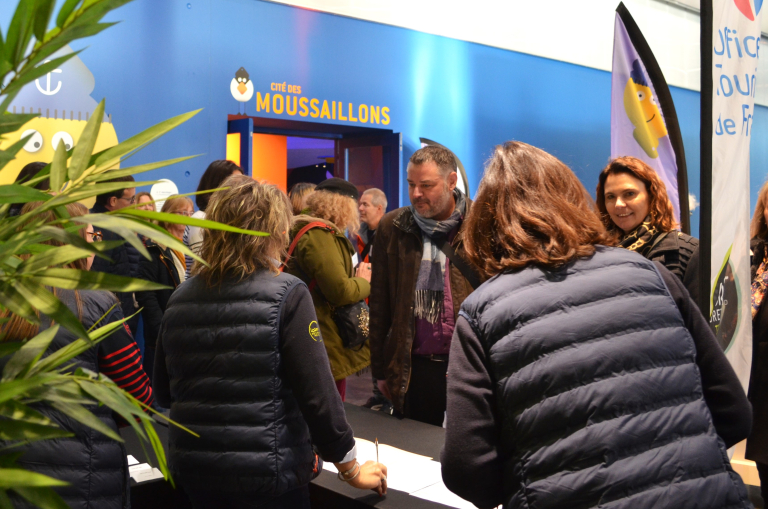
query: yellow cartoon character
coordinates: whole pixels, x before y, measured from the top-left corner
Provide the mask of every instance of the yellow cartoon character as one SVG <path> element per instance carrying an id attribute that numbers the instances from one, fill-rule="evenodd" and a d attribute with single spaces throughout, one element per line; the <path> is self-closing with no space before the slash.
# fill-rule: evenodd
<path id="1" fill-rule="evenodd" d="M 26 135 L 31 134 L 23 149 L 17 153 L 16 158 L 0 171 L 0 184 L 12 183 L 25 165 L 32 162 L 41 162 L 50 163 L 60 140 L 64 141 L 65 147 L 69 149 L 76 144 L 87 122 L 85 120 L 38 117 L 28 122 L 16 132 L 7 134 L 0 141 L 0 149 L 5 149 Z M 118 140 L 114 127 L 111 123 L 104 122 L 100 128 L 95 147 L 94 153 L 117 144 Z M 77 117 L 68 111 L 68 117 Z"/>
<path id="2" fill-rule="evenodd" d="M 633 63 L 633 69 L 624 91 L 624 106 L 628 117 L 635 127 L 633 134 L 635 139 L 649 157 L 654 158 L 658 157 L 657 147 L 660 139 L 668 134 L 663 118 L 657 105 L 654 100 L 653 95 L 638 61 L 636 59 Z"/>

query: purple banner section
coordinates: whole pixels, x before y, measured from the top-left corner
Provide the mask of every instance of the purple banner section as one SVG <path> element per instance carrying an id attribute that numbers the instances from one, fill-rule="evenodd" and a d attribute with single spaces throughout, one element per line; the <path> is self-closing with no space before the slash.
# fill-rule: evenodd
<path id="1" fill-rule="evenodd" d="M 642 160 L 655 170 L 666 185 L 669 198 L 674 208 L 675 220 L 680 224 L 680 203 L 677 179 L 678 169 L 675 155 L 662 112 L 658 104 L 655 88 L 649 77 L 642 59 L 633 45 L 622 21 L 617 12 L 615 22 L 612 76 L 611 120 L 611 157 L 632 156 Z"/>

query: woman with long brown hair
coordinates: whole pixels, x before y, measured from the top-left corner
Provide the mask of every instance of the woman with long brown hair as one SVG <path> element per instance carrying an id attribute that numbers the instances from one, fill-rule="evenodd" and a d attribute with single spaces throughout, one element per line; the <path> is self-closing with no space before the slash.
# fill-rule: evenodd
<path id="1" fill-rule="evenodd" d="M 748 395 L 753 407 L 753 421 L 752 432 L 748 438 L 745 457 L 755 462 L 759 471 L 763 499 L 768 501 L 768 305 L 764 305 L 766 291 L 768 290 L 768 225 L 765 220 L 768 215 L 768 182 L 761 187 L 751 223 L 751 276 L 752 331 L 753 343 L 751 373 L 748 391 Z"/>
<path id="2" fill-rule="evenodd" d="M 495 148 L 465 224 L 465 248 L 470 260 L 488 279 L 463 302 L 449 354 L 446 440 L 441 460 L 446 487 L 480 507 L 541 508 L 570 507 L 695 508 L 751 507 L 744 485 L 728 463 L 726 448 L 747 436 L 751 419 L 750 408 L 736 377 L 707 324 L 679 280 L 665 268 L 627 250 L 610 247 L 614 241 L 594 211 L 591 198 L 570 168 L 551 155 L 524 143 L 510 142 Z"/>
<path id="3" fill-rule="evenodd" d="M 258 507 L 304 509 L 309 506 L 308 483 L 319 474 L 320 464 L 314 446 L 323 460 L 336 463 L 340 479 L 356 487 L 386 493 L 386 467 L 376 462 L 357 463 L 354 437 L 332 378 L 309 291 L 298 278 L 279 271 L 280 261 L 285 257 L 291 218 L 289 199 L 275 186 L 263 184 L 247 176 L 234 175 L 223 183 L 228 189 L 214 192 L 206 210 L 207 218 L 237 228 L 268 233 L 262 236 L 211 230 L 205 234 L 200 252 L 207 265 L 195 264 L 193 277 L 175 291 L 166 309 L 157 346 L 154 385 L 159 403 L 170 408 L 171 418 L 200 434 L 199 438 L 177 429 L 169 430 L 169 466 L 175 479 L 186 490 L 195 508 L 225 507 L 230 508 Z"/>
<path id="4" fill-rule="evenodd" d="M 677 230 L 673 209 L 664 183 L 653 169 L 641 160 L 630 156 L 615 158 L 603 169 L 599 177 L 596 193 L 597 208 L 607 230 L 621 247 L 638 252 L 650 260 L 660 262 L 681 280 L 696 301 L 698 294 L 698 280 L 699 240 Z"/>
<path id="5" fill-rule="evenodd" d="M 47 406 L 32 404 L 33 408 L 43 414 L 62 429 L 71 432 L 74 436 L 35 442 L 14 450 L 23 454 L 17 463 L 23 468 L 53 477 L 69 485 L 53 488 L 64 500 L 68 507 L 103 507 L 126 508 L 130 506 L 130 490 L 125 446 Z M 92 348 L 74 358 L 68 370 L 83 368 L 108 376 L 123 389 L 146 405 L 153 404 L 153 393 L 147 377 L 140 365 L 141 359 L 138 349 L 126 327 L 118 327 L 115 331 Z M 111 323 L 124 318 L 117 297 L 106 291 L 70 290 L 52 289 L 53 293 L 77 316 L 86 329 Z M 25 341 L 53 325 L 50 317 L 41 315 L 39 325 L 30 323 L 18 316 L 4 312 L 1 318 L 11 318 L 0 326 L 0 342 Z M 47 355 L 66 346 L 78 338 L 70 331 L 61 327 L 48 348 Z M 116 432 L 117 426 L 111 410 L 106 405 L 90 406 L 91 411 L 103 423 Z M 78 203 L 72 203 L 65 206 L 70 218 L 88 214 L 88 208 Z M 78 259 L 64 266 L 70 269 L 89 270 L 93 257 Z M 87 242 L 99 241 L 100 237 L 90 224 L 78 231 Z M 59 220 L 51 210 L 37 215 L 32 219 L 52 222 Z M 27 203 L 21 210 L 22 215 L 38 208 L 43 202 Z M 16 507 L 26 507 L 18 497 L 12 494 Z M 61 246 L 60 241 L 50 240 L 45 244 Z"/>

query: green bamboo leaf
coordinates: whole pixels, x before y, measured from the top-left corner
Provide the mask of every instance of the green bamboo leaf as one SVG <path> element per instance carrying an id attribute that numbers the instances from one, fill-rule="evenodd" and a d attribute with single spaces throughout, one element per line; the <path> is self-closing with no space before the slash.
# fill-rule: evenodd
<path id="1" fill-rule="evenodd" d="M 57 27 L 62 28 L 67 19 L 82 1 L 83 0 L 67 0 L 61 8 L 57 16 L 56 23 Z"/>
<path id="2" fill-rule="evenodd" d="M 41 386 L 55 378 L 57 375 L 42 374 L 32 378 L 15 380 L 9 382 L 5 382 L 0 385 L 0 403 L 4 403 L 9 400 L 25 394 L 33 390 L 40 390 Z"/>
<path id="3" fill-rule="evenodd" d="M 10 24 L 5 44 L 5 58 L 14 68 L 21 62 L 25 50 L 33 34 L 34 8 L 34 0 L 20 0 Z"/>
<path id="4" fill-rule="evenodd" d="M 172 288 L 165 285 L 136 278 L 121 276 L 100 272 L 95 272 L 64 268 L 51 268 L 38 271 L 27 277 L 32 281 L 42 285 L 65 289 L 98 290 L 105 290 L 116 292 L 154 291 Z"/>
<path id="5" fill-rule="evenodd" d="M 49 426 L 14 420 L 1 419 L 0 422 L 0 440 L 7 441 L 29 442 L 43 440 L 58 438 L 71 437 L 75 434 L 55 426 Z"/>
<path id="6" fill-rule="evenodd" d="M 151 421 L 146 420 L 142 422 L 145 430 L 149 438 L 150 443 L 152 446 L 158 463 L 158 467 L 164 475 L 165 479 L 170 481 L 171 485 L 175 488 L 175 484 L 169 473 L 167 462 L 163 445 Z"/>
<path id="7" fill-rule="evenodd" d="M 118 442 L 123 442 L 122 438 L 118 434 L 92 413 L 83 406 L 79 404 L 60 401 L 51 401 L 50 405 L 73 419 L 93 429 Z"/>
<path id="8" fill-rule="evenodd" d="M 30 376 L 42 372 L 46 372 L 54 369 L 93 347 L 117 329 L 123 327 L 123 323 L 132 317 L 128 317 L 117 321 L 112 322 L 100 327 L 94 331 L 90 332 L 89 339 L 79 339 L 70 343 L 47 356 L 35 364 L 29 371 Z M 109 313 L 111 309 L 102 317 L 102 321 Z"/>
<path id="9" fill-rule="evenodd" d="M 15 466 L 15 462 L 25 453 L 21 452 L 15 452 L 13 453 L 6 453 L 0 454 L 0 468 L 12 468 Z"/>
<path id="10" fill-rule="evenodd" d="M 21 349 L 13 355 L 4 367 L 2 377 L 2 381 L 6 381 L 11 380 L 25 374 L 34 363 L 40 359 L 47 349 L 54 338 L 59 329 L 59 325 L 55 325 L 37 334 L 34 338 L 25 342 Z"/>
<path id="11" fill-rule="evenodd" d="M 13 132 L 18 130 L 25 124 L 39 115 L 37 114 L 14 114 L 6 112 L 0 115 L 0 135 Z"/>
<path id="12" fill-rule="evenodd" d="M 44 386 L 32 388 L 27 392 L 27 396 L 32 399 L 50 403 L 55 402 L 60 403 L 91 406 L 96 403 L 86 394 L 82 391 L 70 373 L 66 372 L 67 367 L 61 369 L 61 371 L 66 373 L 53 373 L 53 378 Z"/>
<path id="13" fill-rule="evenodd" d="M 23 254 L 23 250 L 28 246 L 49 240 L 56 240 L 65 244 L 71 245 L 89 252 L 101 258 L 110 259 L 103 253 L 123 243 L 123 241 L 105 241 L 92 243 L 88 242 L 76 232 L 86 226 L 78 223 L 69 223 L 65 229 L 51 226 L 44 226 L 23 230 L 12 236 L 4 243 L 0 243 L 0 257 L 10 254 Z"/>
<path id="14" fill-rule="evenodd" d="M 136 234 L 145 234 L 145 231 L 153 229 L 142 223 L 117 218 L 103 214 L 91 214 L 72 219 L 73 221 L 87 224 L 91 224 L 95 227 L 105 228 L 109 230 L 123 238 L 140 252 L 145 258 L 150 259 L 149 253 L 143 243 Z"/>
<path id="15" fill-rule="evenodd" d="M 93 251 L 66 244 L 65 246 L 55 247 L 39 254 L 37 254 L 29 258 L 18 267 L 17 272 L 21 274 L 37 272 L 58 265 L 66 265 L 74 261 L 90 256 Z"/>
<path id="16" fill-rule="evenodd" d="M 199 156 L 198 155 L 190 156 L 176 158 L 163 161 L 119 169 L 105 170 L 99 173 L 90 172 L 84 179 L 84 183 L 98 182 L 117 178 L 130 175 L 135 175 L 156 169 L 173 165 Z"/>
<path id="17" fill-rule="evenodd" d="M 53 59 L 27 71 L 16 75 L 3 91 L 3 94 L 14 94 L 21 90 L 25 85 L 45 75 L 59 67 L 68 60 L 72 58 L 83 50 L 79 50 L 57 58 Z"/>
<path id="18" fill-rule="evenodd" d="M 67 189 L 55 197 L 56 201 L 51 201 L 51 204 L 46 204 L 39 208 L 38 212 L 49 209 L 55 206 L 60 206 L 77 201 L 81 201 L 108 192 L 126 188 L 126 182 L 112 182 L 108 183 L 103 183 L 84 185 L 81 184 Z M 130 183 L 132 187 L 150 186 L 155 184 L 159 181 L 139 181 Z"/>
<path id="19" fill-rule="evenodd" d="M 37 0 L 34 16 L 34 25 L 33 30 L 35 38 L 39 41 L 42 41 L 45 35 L 55 4 L 55 0 Z"/>
<path id="20" fill-rule="evenodd" d="M 32 323 L 39 324 L 39 319 L 30 303 L 9 283 L 4 283 L 0 285 L 0 304 L 13 313 L 23 318 Z"/>
<path id="21" fill-rule="evenodd" d="M 14 509 L 13 503 L 11 501 L 8 495 L 6 490 L 0 489 L 0 509 Z"/>
<path id="22" fill-rule="evenodd" d="M 30 133 L 19 140 L 7 148 L 0 151 L 0 171 L 10 162 L 15 159 L 17 153 L 23 148 L 26 143 L 33 135 L 33 133 Z M 1 171 L 0 175 L 2 175 Z"/>
<path id="23" fill-rule="evenodd" d="M 7 489 L 11 488 L 15 489 L 23 487 L 66 486 L 68 483 L 53 478 L 45 475 L 21 469 L 2 468 L 0 471 L 0 489 Z"/>
<path id="24" fill-rule="evenodd" d="M 2 342 L 2 337 L 0 337 L 0 358 L 10 355 L 14 353 L 20 349 L 23 343 L 19 342 Z"/>
<path id="25" fill-rule="evenodd" d="M 91 380 L 79 380 L 80 388 L 96 400 L 101 402 L 117 413 L 134 428 L 138 436 L 147 441 L 147 436 L 136 421 L 136 417 L 143 419 L 148 418 L 132 397 L 118 387 L 110 380 L 102 374 L 99 378 L 107 382 L 98 382 Z"/>
<path id="26" fill-rule="evenodd" d="M 248 235 L 259 236 L 269 236 L 268 233 L 242 229 L 213 221 L 189 217 L 178 214 L 174 214 L 133 209 L 121 209 L 116 211 L 108 213 L 109 215 L 126 216 L 133 216 L 170 223 L 187 225 Z"/>
<path id="27" fill-rule="evenodd" d="M 70 16 L 65 22 L 65 27 L 70 23 L 74 26 L 90 25 L 99 21 L 109 12 L 131 1 L 132 0 L 86 0 L 81 8 Z"/>
<path id="28" fill-rule="evenodd" d="M 27 422 L 42 425 L 55 425 L 48 417 L 28 406 L 13 400 L 9 400 L 0 406 L 0 415 L 14 420 Z"/>
<path id="29" fill-rule="evenodd" d="M 105 104 L 105 99 L 101 100 L 81 134 L 77 144 L 75 145 L 73 154 L 69 165 L 68 174 L 68 178 L 73 181 L 79 178 L 87 168 L 94 147 L 96 143 L 104 112 Z"/>
<path id="30" fill-rule="evenodd" d="M 33 306 L 41 312 L 47 315 L 66 328 L 80 337 L 87 337 L 87 332 L 75 314 L 54 295 L 43 286 L 25 279 L 12 282 L 13 287 Z"/>
<path id="31" fill-rule="evenodd" d="M 201 111 L 200 109 L 170 118 L 143 131 L 112 147 L 93 155 L 89 166 L 96 165 L 96 171 L 102 168 L 107 168 L 111 166 L 123 156 L 148 144 L 191 118 Z"/>
<path id="32" fill-rule="evenodd" d="M 10 184 L 0 185 L 0 203 L 25 203 L 35 201 L 44 201 L 51 198 L 51 196 L 36 189 L 22 185 Z"/>
<path id="33" fill-rule="evenodd" d="M 65 146 L 63 140 L 60 140 L 58 145 L 55 150 L 50 172 L 50 180 L 51 190 L 55 191 L 59 191 L 62 187 L 66 179 L 67 166 L 66 168 L 67 160 L 67 151 Z"/>
<path id="34" fill-rule="evenodd" d="M 64 500 L 53 489 L 45 487 L 14 487 L 13 491 L 17 492 L 23 498 L 32 503 L 41 509 L 68 509 L 68 506 Z"/>

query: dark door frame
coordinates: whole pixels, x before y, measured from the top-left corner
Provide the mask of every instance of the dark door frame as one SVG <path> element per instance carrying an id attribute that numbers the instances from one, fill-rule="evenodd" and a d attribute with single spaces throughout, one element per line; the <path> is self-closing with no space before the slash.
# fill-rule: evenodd
<path id="1" fill-rule="evenodd" d="M 342 140 L 391 136 L 395 133 L 390 129 L 386 129 L 338 124 L 333 124 L 242 115 L 228 115 L 228 126 L 227 133 L 241 133 L 241 152 L 240 156 L 241 166 L 246 173 L 250 175 L 252 155 L 252 133 L 274 134 L 288 136 Z M 385 184 L 385 191 L 390 198 L 397 197 L 395 203 L 399 203 L 399 187 L 401 160 L 400 164 L 395 165 L 398 169 L 396 175 L 388 175 Z M 343 167 L 338 164 L 334 164 L 335 172 Z M 402 153 L 402 142 L 398 150 Z M 343 178 L 343 174 L 337 175 Z"/>

